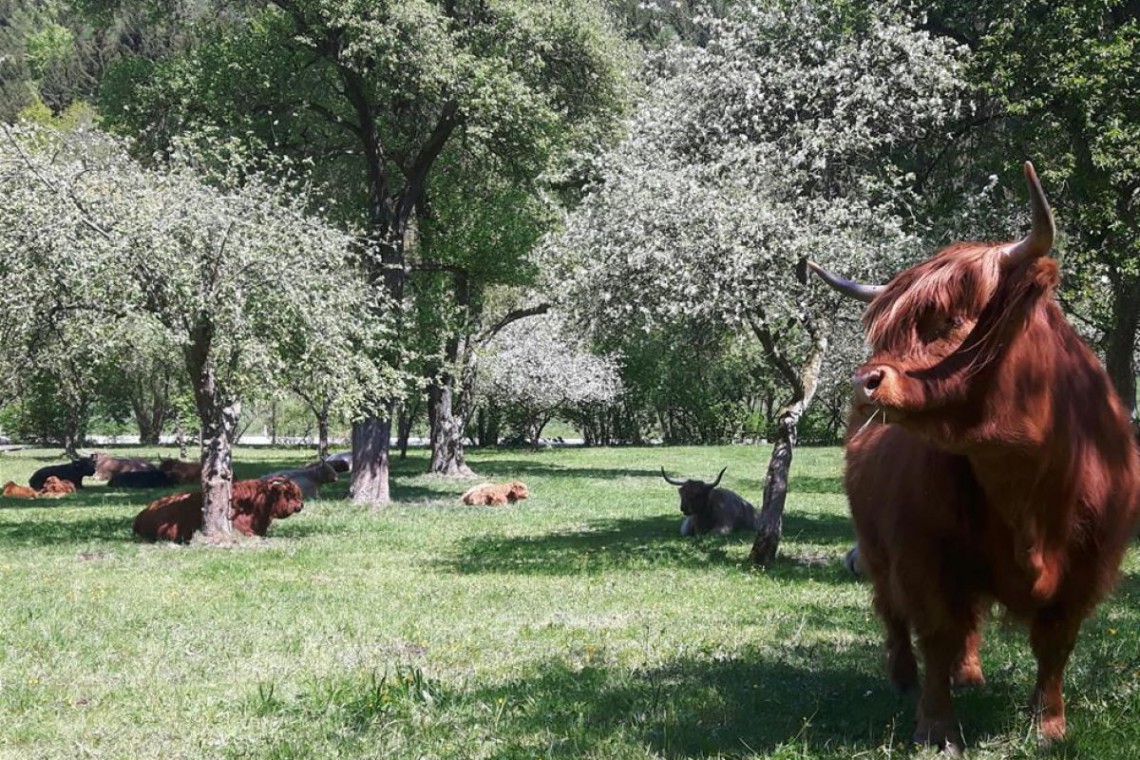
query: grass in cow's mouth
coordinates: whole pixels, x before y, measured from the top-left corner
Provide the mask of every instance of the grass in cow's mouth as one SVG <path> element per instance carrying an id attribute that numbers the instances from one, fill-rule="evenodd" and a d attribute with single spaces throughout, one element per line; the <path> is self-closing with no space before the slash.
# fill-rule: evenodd
<path id="1" fill-rule="evenodd" d="M 660 469 L 710 476 L 728 464 L 723 484 L 758 504 L 768 448 L 718 447 L 471 452 L 472 466 L 489 481 L 526 481 L 531 498 L 507 507 L 463 507 L 456 498 L 475 481 L 428 477 L 422 450 L 395 464 L 394 505 L 374 515 L 345 501 L 345 479 L 330 485 L 298 515 L 273 524 L 267 540 L 229 549 L 150 545 L 131 539 L 131 519 L 146 502 L 173 489 L 125 492 L 93 482 L 75 497 L 45 503 L 2 501 L 0 516 L 0 758 L 651 758 L 912 758 L 913 696 L 894 695 L 885 681 L 878 624 L 870 610 L 868 588 L 848 576 L 840 560 L 853 539 L 842 495 L 840 450 L 805 448 L 796 451 L 780 560 L 766 572 L 747 566 L 751 536 L 681 538 L 676 489 L 660 478 Z M 1130 551 L 1118 593 L 1087 621 L 1066 679 L 1070 739 L 1040 754 L 1024 708 L 1035 675 L 1023 629 L 995 618 L 982 651 L 988 685 L 957 694 L 957 707 L 972 757 L 1135 758 L 1140 750 L 1140 560 Z M 296 466 L 310 458 L 304 451 L 238 449 L 238 477 Z M 0 456 L 0 481 L 24 482 L 48 452 L 27 451 Z"/>

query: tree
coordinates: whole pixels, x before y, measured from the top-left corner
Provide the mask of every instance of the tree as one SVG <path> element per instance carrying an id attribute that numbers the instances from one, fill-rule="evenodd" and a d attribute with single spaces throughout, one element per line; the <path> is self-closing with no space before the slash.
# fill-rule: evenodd
<path id="1" fill-rule="evenodd" d="M 28 126 L 4 129 L 0 143 L 0 193 L 12 201 L 0 209 L 0 287 L 44 297 L 15 309 L 4 354 L 40 355 L 33 337 L 58 324 L 61 316 L 97 314 L 101 304 L 116 304 L 114 317 L 143 319 L 179 346 L 201 426 L 205 535 L 222 539 L 230 534 L 231 451 L 243 395 L 281 374 L 281 346 L 302 336 L 328 334 L 340 320 L 360 320 L 367 288 L 349 263 L 349 237 L 303 212 L 303 194 L 270 183 L 230 153 L 228 164 L 241 176 L 216 176 L 207 184 L 188 151 L 175 152 L 164 167 L 148 170 L 130 157 L 127 144 L 91 130 L 59 131 Z M 380 328 L 366 334 L 371 342 L 383 343 Z M 381 387 L 380 377 L 369 377 L 372 387 Z"/>
<path id="2" fill-rule="evenodd" d="M 611 403 L 619 395 L 621 386 L 615 358 L 592 354 L 577 340 L 571 338 L 561 320 L 552 314 L 513 324 L 501 330 L 489 343 L 484 363 L 487 380 L 485 394 L 500 404 L 511 407 L 519 417 L 524 433 L 533 446 L 537 447 L 542 430 L 555 413 L 578 405 Z"/>
<path id="3" fill-rule="evenodd" d="M 568 155 L 603 138 L 611 127 L 607 116 L 624 95 L 624 48 L 600 6 L 591 0 L 562 3 L 402 0 L 398 2 L 358 3 L 345 0 L 281 0 L 244 5 L 249 15 L 188 54 L 157 65 L 135 62 L 108 76 L 103 103 L 109 122 L 161 148 L 172 133 L 208 127 L 246 136 L 269 152 L 313 160 L 316 174 L 346 220 L 360 227 L 358 254 L 381 301 L 399 304 L 400 314 L 407 314 L 408 278 L 416 266 L 414 237 L 429 218 L 446 219 L 443 196 L 464 198 L 469 210 L 462 218 L 480 220 L 488 193 L 482 178 L 506 179 L 533 199 L 543 194 L 539 177 L 558 168 Z M 370 414 L 353 426 L 353 499 L 376 504 L 388 501 L 389 440 L 395 400 L 374 395 Z M 381 362 L 401 367 L 407 352 L 394 351 Z M 456 170 L 444 175 L 439 169 L 446 162 Z M 520 250 L 499 251 L 516 259 Z M 451 234 L 442 224 L 435 231 Z"/>
<path id="4" fill-rule="evenodd" d="M 783 506 L 798 424 L 817 391 L 836 304 L 823 290 L 807 284 L 803 263 L 809 258 L 842 263 L 842 270 L 858 275 L 887 268 L 920 249 L 907 212 L 913 200 L 906 162 L 928 135 L 937 134 L 960 111 L 961 67 L 957 46 L 915 29 L 916 21 L 900 6 L 855 7 L 848 3 L 805 0 L 794 3 L 741 7 L 723 21 L 711 21 L 706 48 L 675 48 L 654 59 L 646 98 L 630 124 L 628 139 L 603 159 L 602 177 L 545 253 L 550 280 L 559 284 L 575 316 L 601 334 L 668 326 L 683 319 L 712 331 L 750 332 L 784 389 L 766 478 L 760 530 L 751 556 L 762 565 L 774 559 L 782 529 Z"/>

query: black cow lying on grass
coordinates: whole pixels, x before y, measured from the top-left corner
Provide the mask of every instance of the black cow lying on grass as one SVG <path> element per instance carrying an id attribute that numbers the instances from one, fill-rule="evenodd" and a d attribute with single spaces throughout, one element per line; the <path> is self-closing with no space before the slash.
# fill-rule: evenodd
<path id="1" fill-rule="evenodd" d="M 731 490 L 717 487 L 727 468 L 722 469 L 716 480 L 710 484 L 697 480 L 680 480 L 669 478 L 662 467 L 662 477 L 669 483 L 677 486 L 681 500 L 680 509 L 685 516 L 680 529 L 682 536 L 702 535 L 708 533 L 727 534 L 735 530 L 755 531 L 759 527 L 754 505 Z"/>
<path id="2" fill-rule="evenodd" d="M 157 488 L 175 485 L 179 482 L 168 473 L 160 470 L 151 470 L 147 471 L 119 472 L 111 475 L 107 487 L 114 488 Z"/>
<path id="3" fill-rule="evenodd" d="M 94 457 L 87 457 L 74 460 L 66 464 L 46 466 L 34 472 L 29 481 L 29 486 L 36 491 L 42 490 L 47 479 L 53 476 L 70 482 L 77 488 L 83 488 L 82 479 L 86 476 L 93 476 L 96 468 L 96 461 Z"/>

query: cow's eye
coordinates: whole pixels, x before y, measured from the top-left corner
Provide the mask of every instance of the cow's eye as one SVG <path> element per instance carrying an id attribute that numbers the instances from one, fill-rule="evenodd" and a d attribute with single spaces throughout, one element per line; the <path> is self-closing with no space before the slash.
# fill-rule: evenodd
<path id="1" fill-rule="evenodd" d="M 952 331 L 961 327 L 964 323 L 964 318 L 959 315 L 952 315 L 947 319 L 946 326 L 947 331 Z"/>

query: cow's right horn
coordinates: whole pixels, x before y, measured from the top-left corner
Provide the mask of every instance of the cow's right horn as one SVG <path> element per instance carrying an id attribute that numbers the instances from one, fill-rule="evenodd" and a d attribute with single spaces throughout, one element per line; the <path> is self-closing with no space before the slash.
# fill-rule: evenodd
<path id="1" fill-rule="evenodd" d="M 670 483 L 670 484 L 679 486 L 683 485 L 686 481 L 673 479 L 668 476 L 665 472 L 662 465 L 661 472 L 662 476 L 666 482 Z"/>
<path id="2" fill-rule="evenodd" d="M 1032 221 L 1031 230 L 1025 238 L 1003 249 L 1002 269 L 1008 271 L 1023 263 L 1046 255 L 1052 247 L 1055 235 L 1055 226 L 1052 213 L 1032 163 L 1027 161 L 1024 165 L 1024 171 L 1029 189 Z"/>
<path id="3" fill-rule="evenodd" d="M 847 296 L 865 303 L 870 303 L 886 286 L 880 285 L 868 285 L 834 275 L 810 260 L 806 263 L 820 278 L 837 291 Z"/>

